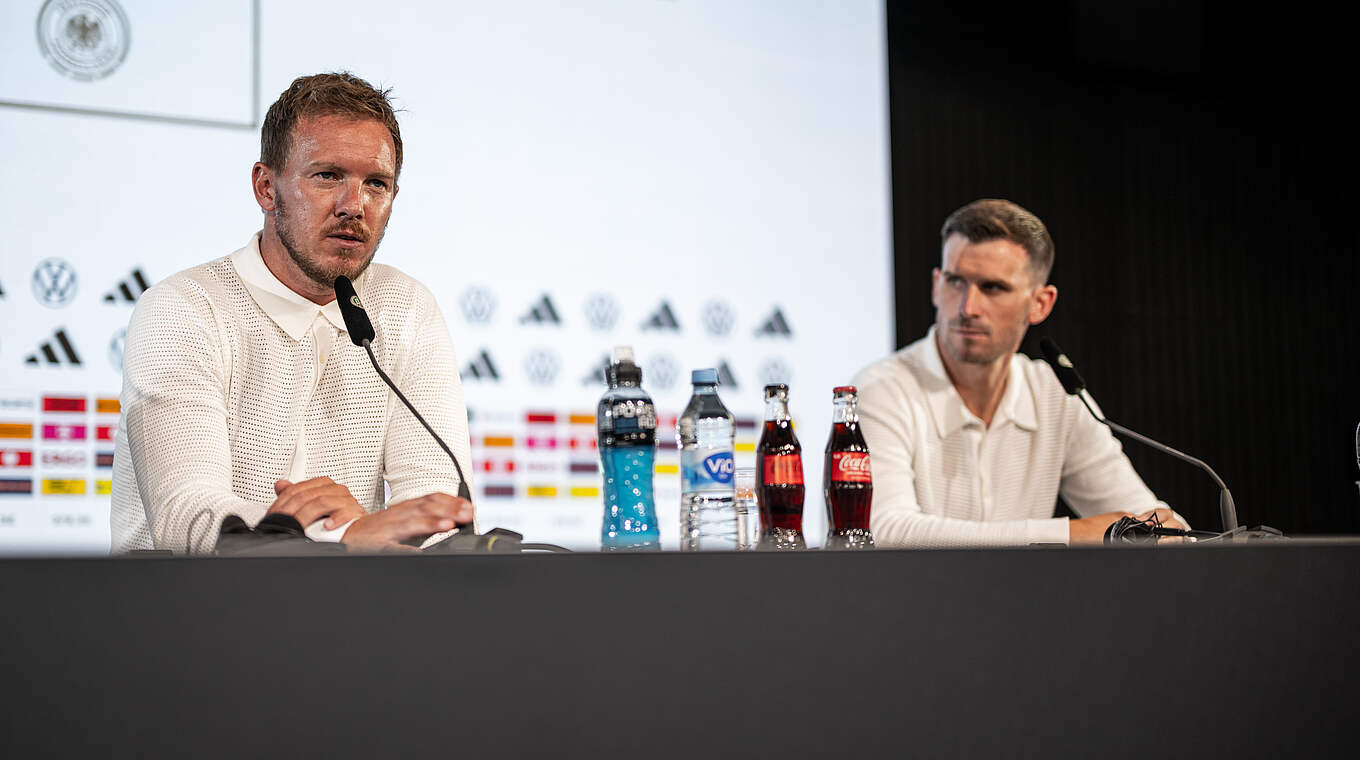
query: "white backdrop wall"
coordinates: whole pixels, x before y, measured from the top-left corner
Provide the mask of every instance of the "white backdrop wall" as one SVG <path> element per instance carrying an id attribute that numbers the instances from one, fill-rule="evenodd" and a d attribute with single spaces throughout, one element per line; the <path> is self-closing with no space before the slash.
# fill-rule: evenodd
<path id="1" fill-rule="evenodd" d="M 362 3 L 349 1 L 186 3 L 165 0 L 51 0 L 6 3 L 0 11 L 0 144 L 7 146 L 0 271 L 0 548 L 9 551 L 108 551 L 108 468 L 120 381 L 121 332 L 144 285 L 237 248 L 262 224 L 248 186 L 261 113 L 294 76 L 346 69 L 393 91 L 406 149 L 401 189 L 379 258 L 423 280 L 438 296 L 460 358 L 473 435 L 475 494 L 484 523 L 580 548 L 597 547 L 601 512 L 592 413 L 603 386 L 592 374 L 613 344 L 634 345 L 664 424 L 656 485 L 664 545 L 676 544 L 678 495 L 672 423 L 688 396 L 688 371 L 699 366 L 723 367 L 722 397 L 739 418 L 738 466 L 753 464 L 764 382 L 788 381 L 808 479 L 807 532 L 815 545 L 824 529 L 820 458 L 829 429 L 831 388 L 893 347 L 884 14 L 878 2 L 647 0 Z"/>

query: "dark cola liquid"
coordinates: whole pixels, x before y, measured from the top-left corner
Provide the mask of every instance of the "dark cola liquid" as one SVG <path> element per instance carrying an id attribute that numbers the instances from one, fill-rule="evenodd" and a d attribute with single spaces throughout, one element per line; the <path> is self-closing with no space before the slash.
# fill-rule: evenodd
<path id="1" fill-rule="evenodd" d="M 757 448 L 756 493 L 762 520 L 762 534 L 777 534 L 791 539 L 795 534 L 801 542 L 805 491 L 801 463 L 801 447 L 792 429 L 790 421 L 786 420 L 766 420 L 760 441 Z"/>
<path id="2" fill-rule="evenodd" d="M 824 495 L 830 530 L 835 533 L 857 530 L 868 531 L 873 489 L 868 450 L 857 423 L 834 423 L 832 434 L 827 449 L 824 470 Z"/>

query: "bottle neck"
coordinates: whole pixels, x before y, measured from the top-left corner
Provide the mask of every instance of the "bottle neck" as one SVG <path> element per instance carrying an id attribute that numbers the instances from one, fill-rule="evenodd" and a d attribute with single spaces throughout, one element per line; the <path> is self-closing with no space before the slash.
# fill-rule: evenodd
<path id="1" fill-rule="evenodd" d="M 787 400 L 776 397 L 766 398 L 765 421 L 784 421 L 789 419 L 790 415 L 788 409 Z"/>
<path id="2" fill-rule="evenodd" d="M 716 384 L 708 383 L 695 383 L 693 387 L 693 395 L 716 395 Z"/>
<path id="3" fill-rule="evenodd" d="M 858 419 L 856 402 L 852 399 L 846 399 L 836 398 L 833 403 L 833 424 L 838 423 L 850 424 L 857 423 Z"/>

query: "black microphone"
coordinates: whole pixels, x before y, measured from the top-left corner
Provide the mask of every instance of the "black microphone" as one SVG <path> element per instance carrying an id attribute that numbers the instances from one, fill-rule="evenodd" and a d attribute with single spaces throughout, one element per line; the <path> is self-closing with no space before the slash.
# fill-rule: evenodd
<path id="1" fill-rule="evenodd" d="M 1233 533 L 1238 527 L 1235 506 L 1230 491 L 1215 471 L 1204 462 L 1122 426 L 1106 418 L 1086 391 L 1084 382 L 1069 357 L 1048 337 L 1040 339 L 1040 346 L 1046 361 L 1051 367 L 1066 392 L 1079 398 L 1097 420 L 1119 433 L 1192 464 L 1206 471 L 1220 488 L 1220 513 L 1224 534 Z M 1357 445 L 1360 446 L 1360 430 L 1357 430 Z"/>
<path id="2" fill-rule="evenodd" d="M 371 322 L 349 278 L 342 275 L 336 278 L 334 285 L 338 305 L 351 340 L 357 347 L 366 347 L 375 337 L 375 332 Z"/>
<path id="3" fill-rule="evenodd" d="M 1059 349 L 1055 342 L 1045 336 L 1040 341 L 1040 347 L 1045 359 L 1051 367 L 1066 392 L 1079 398 L 1097 420 L 1106 423 L 1107 419 L 1086 390 L 1084 380 L 1078 372 L 1068 356 Z"/>
<path id="4" fill-rule="evenodd" d="M 336 278 L 334 285 L 338 304 L 350 338 L 355 345 L 365 349 L 372 365 L 382 379 L 452 460 L 460 480 L 457 496 L 471 502 L 471 497 L 467 480 L 459 463 L 451 449 L 414 407 L 379 365 L 372 351 L 371 342 L 375 336 L 374 328 L 349 278 L 342 275 Z M 460 533 L 472 533 L 472 523 L 457 523 Z"/>

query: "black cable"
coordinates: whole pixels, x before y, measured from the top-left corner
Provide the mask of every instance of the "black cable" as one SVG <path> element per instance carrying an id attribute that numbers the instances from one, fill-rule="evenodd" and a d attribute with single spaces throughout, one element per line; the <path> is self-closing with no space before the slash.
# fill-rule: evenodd
<path id="1" fill-rule="evenodd" d="M 198 521 L 206 514 L 210 516 L 212 512 L 211 508 L 203 507 L 191 520 L 186 533 L 185 548 L 185 554 L 191 554 L 190 544 L 193 540 L 193 531 Z"/>
<path id="2" fill-rule="evenodd" d="M 555 553 L 575 553 L 570 550 L 556 545 L 544 543 L 523 543 L 519 546 L 522 551 L 531 550 L 537 550 Z"/>
<path id="3" fill-rule="evenodd" d="M 365 337 L 362 343 L 375 370 L 411 413 L 424 427 L 451 459 L 459 476 L 460 482 L 458 489 L 458 496 L 471 503 L 471 496 L 466 478 L 456 457 L 448 446 L 416 409 L 379 365 L 371 347 L 371 341 Z"/>

